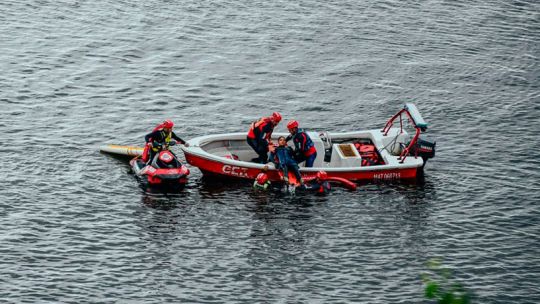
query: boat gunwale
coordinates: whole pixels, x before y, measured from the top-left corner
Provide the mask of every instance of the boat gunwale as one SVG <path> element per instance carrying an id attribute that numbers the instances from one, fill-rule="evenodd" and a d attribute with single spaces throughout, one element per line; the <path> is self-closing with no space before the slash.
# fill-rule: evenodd
<path id="1" fill-rule="evenodd" d="M 259 164 L 246 161 L 240 161 L 213 154 L 206 151 L 201 147 L 210 143 L 219 141 L 236 140 L 241 140 L 245 138 L 245 133 L 236 132 L 234 133 L 223 133 L 196 137 L 188 141 L 190 147 L 181 146 L 182 151 L 186 154 L 212 161 L 218 162 L 227 165 L 263 170 L 267 164 Z M 304 167 L 300 167 L 300 172 L 317 172 L 321 170 L 328 172 L 352 172 L 384 171 L 417 168 L 423 167 L 423 160 L 420 158 L 416 159 L 412 157 L 407 159 L 406 163 L 397 165 L 393 164 L 388 164 L 372 166 L 344 167 L 314 167 L 308 168 Z M 357 131 L 338 133 L 328 133 L 333 139 L 342 138 L 354 137 L 353 135 L 363 134 L 377 132 L 381 130 L 365 130 L 363 131 Z M 288 135 L 288 133 L 275 133 L 272 139 L 282 136 Z M 268 170 L 278 170 L 275 168 L 268 168 Z M 388 154 L 393 157 L 399 157 Z"/>

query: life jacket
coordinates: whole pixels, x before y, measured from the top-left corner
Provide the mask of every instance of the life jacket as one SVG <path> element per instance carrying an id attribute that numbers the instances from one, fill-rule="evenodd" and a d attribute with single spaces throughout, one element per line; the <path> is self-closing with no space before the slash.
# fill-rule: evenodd
<path id="1" fill-rule="evenodd" d="M 376 165 L 376 162 L 373 160 L 369 158 L 362 158 L 361 162 L 361 166 L 369 166 Z"/>
<path id="2" fill-rule="evenodd" d="M 258 129 L 258 133 L 261 134 L 262 131 L 265 126 L 272 123 L 272 121 L 270 117 L 264 117 L 259 120 L 255 122 L 252 123 L 249 130 L 247 134 L 248 138 L 255 139 L 256 137 L 255 133 L 255 129 Z M 268 140 L 271 134 L 271 132 L 265 136 L 267 140 Z"/>
<path id="3" fill-rule="evenodd" d="M 166 145 L 168 145 L 171 140 L 172 136 L 172 131 L 167 134 L 166 135 L 165 131 L 161 130 L 160 132 L 162 136 L 164 139 Z M 158 152 L 159 150 L 158 148 L 154 147 L 152 147 L 152 149 L 154 152 Z"/>
<path id="4" fill-rule="evenodd" d="M 368 144 L 354 143 L 355 147 L 359 153 L 362 159 L 362 166 L 370 166 L 375 165 L 379 163 L 379 160 L 377 152 L 375 146 L 371 144 Z"/>
<path id="5" fill-rule="evenodd" d="M 310 156 L 316 152 L 316 148 L 315 148 L 312 140 L 311 139 L 302 129 L 298 129 L 297 133 L 294 135 L 293 142 L 294 142 L 296 147 L 300 149 L 302 146 L 302 141 L 305 135 L 306 142 L 304 146 L 303 151 L 301 151 L 305 157 L 309 157 Z M 300 135 L 304 134 L 304 136 Z"/>

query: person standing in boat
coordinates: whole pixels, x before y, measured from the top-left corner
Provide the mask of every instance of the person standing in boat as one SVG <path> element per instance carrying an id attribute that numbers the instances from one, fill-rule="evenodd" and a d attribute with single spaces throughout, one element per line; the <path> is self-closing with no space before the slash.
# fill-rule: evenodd
<path id="1" fill-rule="evenodd" d="M 268 159 L 268 153 L 269 151 L 268 146 L 274 129 L 278 124 L 281 120 L 281 116 L 279 112 L 274 112 L 271 116 L 262 118 L 257 121 L 252 123 L 248 132 L 247 137 L 247 142 L 255 151 L 259 156 L 252 161 L 259 163 L 266 163 Z"/>
<path id="2" fill-rule="evenodd" d="M 314 192 L 319 195 L 324 195 L 329 193 L 331 189 L 330 183 L 328 181 L 328 176 L 326 172 L 324 171 L 319 171 L 316 175 L 316 179 L 311 182 L 307 183 L 303 189 L 304 190 L 310 192 Z"/>
<path id="3" fill-rule="evenodd" d="M 294 120 L 290 120 L 287 125 L 290 135 L 286 139 L 287 142 L 292 139 L 295 147 L 294 156 L 295 154 L 295 160 L 299 163 L 305 161 L 305 167 L 313 167 L 314 162 L 317 156 L 317 152 L 314 146 L 313 142 L 309 136 L 303 129 L 299 129 L 298 121 Z"/>
<path id="4" fill-rule="evenodd" d="M 291 147 L 287 146 L 287 142 L 285 136 L 280 136 L 278 139 L 278 146 L 274 148 L 271 154 L 271 158 L 274 162 L 276 166 L 283 174 L 283 180 L 287 183 L 289 182 L 288 175 L 288 169 L 292 170 L 296 178 L 300 185 L 304 185 L 304 183 L 300 173 L 298 165 L 293 156 L 293 151 Z"/>
<path id="5" fill-rule="evenodd" d="M 187 147 L 190 145 L 185 141 L 179 137 L 172 131 L 174 124 L 171 120 L 165 120 L 164 122 L 156 126 L 153 131 L 145 136 L 146 145 L 144 150 L 142 159 L 147 163 L 151 161 L 155 154 L 159 152 L 159 146 L 163 146 L 167 147 L 172 138 L 174 139 Z"/>

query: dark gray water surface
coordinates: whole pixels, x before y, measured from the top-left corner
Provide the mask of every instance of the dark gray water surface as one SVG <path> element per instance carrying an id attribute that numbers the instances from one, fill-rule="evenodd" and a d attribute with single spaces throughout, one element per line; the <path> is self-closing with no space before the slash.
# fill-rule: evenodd
<path id="1" fill-rule="evenodd" d="M 414 303 L 423 302 L 421 275 L 430 259 L 437 258 L 456 271 L 453 278 L 473 290 L 477 303 L 536 303 L 540 295 L 540 247 L 539 243 L 540 159 L 540 2 L 536 1 L 140 1 L 5 1 L 0 2 L 0 131 L 1 135 L 0 242 L 0 301 L 10 303 L 72 303 L 95 302 L 122 303 Z M 223 184 L 203 180 L 195 167 L 185 191 L 170 195 L 143 192 L 124 162 L 98 152 L 99 145 L 109 143 L 140 145 L 145 134 L 166 117 L 175 120 L 178 134 L 186 139 L 207 134 L 246 130 L 249 122 L 278 109 L 286 119 L 297 118 L 306 129 L 335 132 L 379 127 L 406 102 L 415 102 L 430 125 L 429 136 L 438 140 L 438 156 L 428 164 L 424 184 L 367 184 L 352 193 L 338 188 L 327 197 L 254 194 L 248 184 Z"/>

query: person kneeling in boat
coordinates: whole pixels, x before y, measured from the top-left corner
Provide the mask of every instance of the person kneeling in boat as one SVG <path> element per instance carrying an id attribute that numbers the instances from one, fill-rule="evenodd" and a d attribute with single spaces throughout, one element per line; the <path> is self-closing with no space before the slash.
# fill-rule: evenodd
<path id="1" fill-rule="evenodd" d="M 170 120 L 165 120 L 164 122 L 156 126 L 153 131 L 145 136 L 146 145 L 144 150 L 142 159 L 147 163 L 151 162 L 155 155 L 160 151 L 160 147 L 168 148 L 169 142 L 174 139 L 187 147 L 190 145 L 175 134 L 172 130 L 174 123 Z"/>
<path id="2" fill-rule="evenodd" d="M 302 185 L 304 184 L 303 180 L 299 171 L 298 165 L 293 156 L 293 151 L 291 147 L 287 146 L 287 142 L 285 136 L 280 136 L 278 139 L 278 146 L 274 148 L 271 154 L 271 158 L 274 162 L 276 166 L 283 174 L 283 180 L 287 183 L 289 183 L 288 174 L 289 169 L 292 170 L 298 182 Z"/>
<path id="3" fill-rule="evenodd" d="M 321 195 L 327 194 L 330 192 L 331 188 L 330 184 L 328 181 L 328 176 L 326 172 L 324 171 L 319 171 L 316 175 L 316 179 L 311 182 L 307 183 L 303 189 L 303 190 L 311 192 L 314 192 Z"/>
<path id="4" fill-rule="evenodd" d="M 262 172 L 258 174 L 253 184 L 253 188 L 256 190 L 266 191 L 270 187 L 271 183 L 269 179 L 267 174 L 264 172 Z"/>
<path id="5" fill-rule="evenodd" d="M 258 163 L 267 163 L 269 150 L 268 147 L 274 128 L 276 127 L 281 120 L 281 116 L 279 112 L 275 112 L 269 117 L 264 117 L 255 122 L 252 123 L 248 132 L 247 137 L 247 142 L 254 150 L 258 155 L 258 157 L 251 160 Z"/>
<path id="6" fill-rule="evenodd" d="M 292 139 L 295 147 L 294 156 L 295 154 L 295 160 L 299 163 L 305 161 L 305 167 L 313 167 L 313 164 L 317 156 L 317 152 L 315 147 L 311 139 L 307 133 L 301 129 L 299 129 L 299 123 L 295 120 L 290 120 L 287 125 L 290 135 L 286 139 L 287 142 Z"/>

